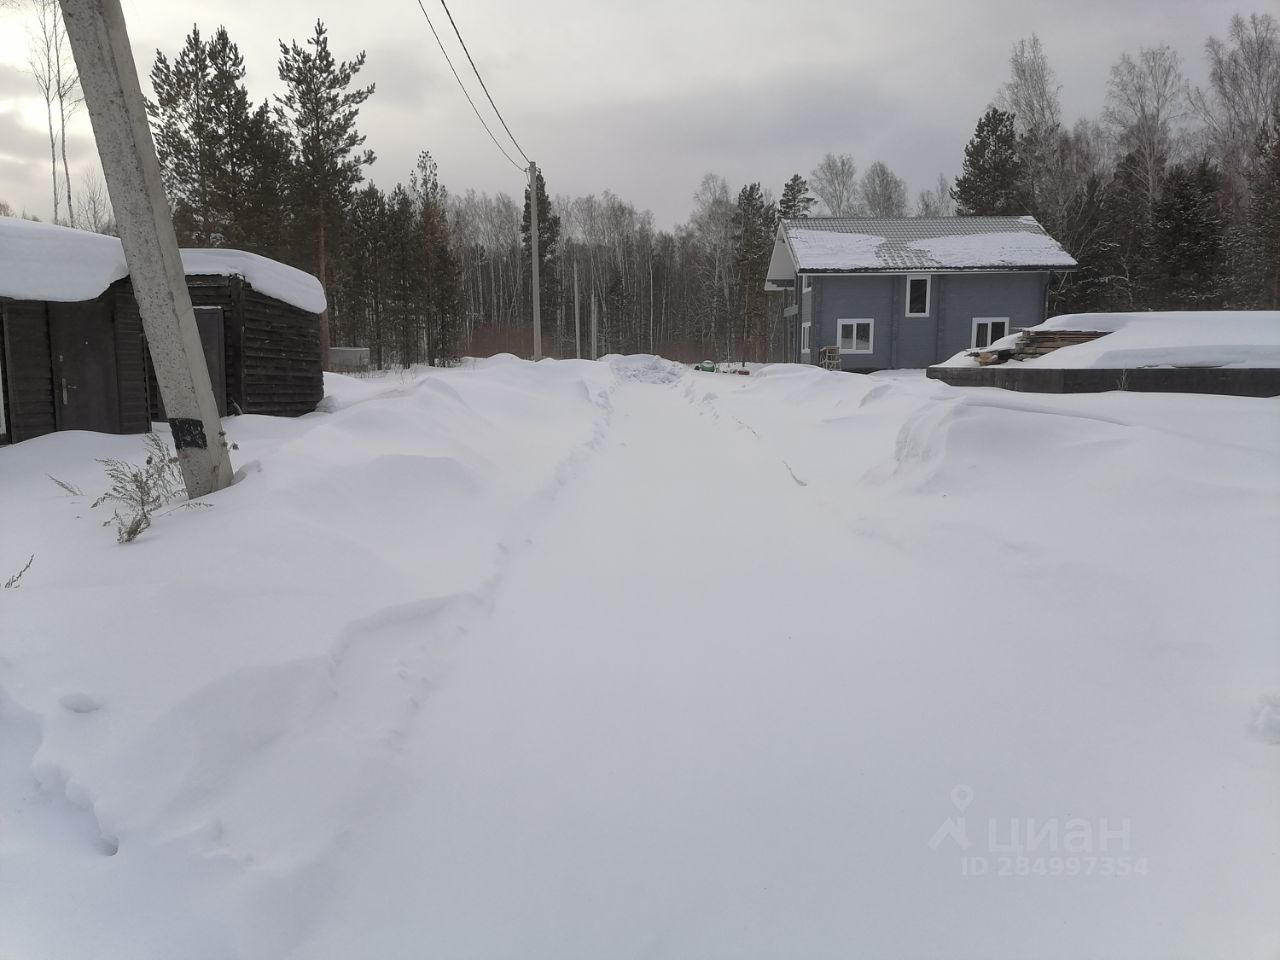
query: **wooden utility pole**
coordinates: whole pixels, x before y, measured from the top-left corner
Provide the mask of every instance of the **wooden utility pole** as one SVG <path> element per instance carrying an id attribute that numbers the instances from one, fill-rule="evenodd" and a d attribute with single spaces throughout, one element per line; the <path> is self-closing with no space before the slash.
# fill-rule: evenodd
<path id="1" fill-rule="evenodd" d="M 131 280 L 188 496 L 194 498 L 225 488 L 232 482 L 232 470 L 191 302 L 129 40 L 120 0 L 59 0 L 70 41 Z"/>
<path id="2" fill-rule="evenodd" d="M 533 336 L 533 361 L 542 359 L 541 344 L 540 278 L 539 229 L 537 185 L 537 168 L 534 162 L 530 160 L 529 167 L 531 227 L 530 231 L 532 262 Z"/>
<path id="3" fill-rule="evenodd" d="M 579 295 L 578 264 L 575 258 L 574 265 L 574 313 L 575 335 L 575 357 L 581 360 L 581 337 L 579 307 Z"/>

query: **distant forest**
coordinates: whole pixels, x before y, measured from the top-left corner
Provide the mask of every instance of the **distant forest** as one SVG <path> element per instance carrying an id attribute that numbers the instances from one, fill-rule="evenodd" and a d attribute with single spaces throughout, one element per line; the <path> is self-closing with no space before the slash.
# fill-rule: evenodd
<path id="1" fill-rule="evenodd" d="M 1099 117 L 1065 121 L 1052 65 L 1036 35 L 1012 45 L 1009 80 L 994 95 L 964 152 L 962 174 L 910 196 L 906 183 L 880 160 L 860 169 L 852 156 L 829 154 L 783 184 L 734 186 L 712 172 L 700 179 L 689 221 L 670 231 L 656 229 L 651 215 L 612 193 L 575 197 L 551 193 L 538 182 L 544 354 L 573 357 L 575 290 L 581 311 L 585 355 L 590 300 L 598 309 L 600 352 L 655 352 L 679 359 L 775 359 L 782 347 L 780 309 L 762 289 L 779 217 L 1031 214 L 1082 264 L 1052 288 L 1051 312 L 1280 307 L 1280 26 L 1270 13 L 1235 17 L 1204 45 L 1209 81 L 1204 89 L 1186 82 L 1179 53 L 1164 45 L 1126 54 L 1111 68 L 1105 109 Z M 244 58 L 223 27 L 206 38 L 195 28 L 175 54 L 157 53 L 150 75 L 156 96 L 148 108 L 180 239 L 184 245 L 236 247 L 282 260 L 319 276 L 329 294 L 328 336 L 333 344 L 369 346 L 375 365 L 448 362 L 461 355 L 532 351 L 528 197 L 448 191 L 426 149 L 403 181 L 386 190 L 367 179 L 375 158 L 358 129 L 360 108 L 376 91 L 358 81 L 365 53 L 337 60 L 322 22 L 304 42 L 280 43 L 277 68 L 286 92 L 256 104 L 246 91 Z M 31 63 L 48 109 L 55 220 L 92 229 L 113 229 L 104 190 L 88 178 L 74 191 L 64 152 L 66 119 L 79 103 L 55 0 L 34 0 L 41 16 Z"/>

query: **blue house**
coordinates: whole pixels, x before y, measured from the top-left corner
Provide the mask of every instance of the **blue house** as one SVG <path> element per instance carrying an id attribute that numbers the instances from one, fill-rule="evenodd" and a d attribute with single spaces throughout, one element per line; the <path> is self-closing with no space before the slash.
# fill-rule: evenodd
<path id="1" fill-rule="evenodd" d="M 1054 274 L 1075 269 L 1078 263 L 1032 217 L 859 218 L 817 217 L 784 221 L 779 225 L 765 290 L 785 292 L 784 316 L 788 360 L 853 371 L 928 367 L 968 348 L 982 347 L 1014 331 L 1046 320 L 1048 291 Z"/>

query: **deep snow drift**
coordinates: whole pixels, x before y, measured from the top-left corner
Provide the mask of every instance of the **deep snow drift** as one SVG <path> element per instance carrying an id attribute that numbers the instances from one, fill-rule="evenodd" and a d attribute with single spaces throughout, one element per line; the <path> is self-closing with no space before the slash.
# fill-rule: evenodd
<path id="1" fill-rule="evenodd" d="M 1062 347 L 1044 355 L 1018 362 L 1026 366 L 1060 369 L 1133 369 L 1145 367 L 1234 367 L 1267 368 L 1280 367 L 1280 311 L 1175 311 L 1165 312 L 1092 313 L 1060 315 L 1027 329 L 1034 331 L 1101 331 L 1107 334 L 1089 342 Z M 938 366 L 959 367 L 978 366 L 975 349 L 964 350 Z M 1013 349 L 1021 336 L 1020 330 L 991 344 L 986 350 Z"/>
<path id="2" fill-rule="evenodd" d="M 245 416 L 226 420 L 241 480 L 205 508 L 166 515 L 136 543 L 119 547 L 86 497 L 68 497 L 47 474 L 100 493 L 96 456 L 138 456 L 140 439 L 65 432 L 0 450 L 0 580 L 36 555 L 18 590 L 0 590 L 0 957 L 71 960 L 531 957 L 1274 957 L 1280 944 L 1280 873 L 1280 401 L 1174 395 L 1031 396 L 781 366 L 743 377 L 691 373 L 655 358 L 529 363 L 498 357 L 468 368 L 362 381 L 333 377 L 323 411 L 294 421 Z"/>

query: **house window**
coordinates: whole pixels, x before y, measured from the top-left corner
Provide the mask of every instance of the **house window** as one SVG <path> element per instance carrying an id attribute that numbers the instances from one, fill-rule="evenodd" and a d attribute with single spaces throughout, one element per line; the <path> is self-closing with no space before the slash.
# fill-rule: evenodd
<path id="1" fill-rule="evenodd" d="M 810 352 L 811 348 L 810 346 L 811 322 L 805 322 L 801 324 L 801 333 L 800 348 L 801 352 L 806 354 Z"/>
<path id="2" fill-rule="evenodd" d="M 807 292 L 811 290 L 812 284 L 812 280 L 810 276 L 804 275 L 802 279 L 802 288 L 803 292 Z"/>
<path id="3" fill-rule="evenodd" d="M 873 352 L 873 320 L 838 320 L 838 341 L 840 354 L 868 354 Z"/>
<path id="4" fill-rule="evenodd" d="M 907 276 L 907 304 L 906 317 L 922 317 L 929 316 L 931 287 L 931 277 L 927 275 Z"/>
<path id="5" fill-rule="evenodd" d="M 973 325 L 973 335 L 972 344 L 974 348 L 983 348 L 1006 336 L 1008 332 L 1008 318 L 974 318 Z"/>

